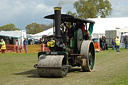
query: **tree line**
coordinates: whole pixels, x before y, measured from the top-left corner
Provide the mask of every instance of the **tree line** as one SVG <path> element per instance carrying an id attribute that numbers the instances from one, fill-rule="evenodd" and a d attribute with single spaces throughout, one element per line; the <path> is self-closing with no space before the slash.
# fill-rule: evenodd
<path id="1" fill-rule="evenodd" d="M 26 26 L 26 30 L 27 34 L 35 34 L 46 30 L 53 27 L 53 24 L 52 23 L 48 25 L 42 24 L 41 24 L 34 23 L 30 24 Z"/>
<path id="2" fill-rule="evenodd" d="M 10 31 L 17 30 L 21 30 L 15 26 L 15 25 L 11 23 L 3 26 L 0 26 L 0 31 Z"/>
<path id="3" fill-rule="evenodd" d="M 76 9 L 76 13 L 74 13 L 70 11 L 67 12 L 67 14 L 75 16 L 82 18 L 97 18 L 99 16 L 103 18 L 107 17 L 107 16 L 111 15 L 112 10 L 111 3 L 110 4 L 109 0 L 77 0 L 79 1 L 75 1 L 73 4 L 74 8 Z M 44 24 L 30 23 L 32 24 L 28 24 L 25 28 L 26 28 L 26 32 L 29 34 L 35 34 L 43 31 L 49 28 L 53 27 L 53 24 L 46 25 Z M 15 25 L 11 23 L 0 27 L 0 32 L 1 30 L 5 31 L 18 30 L 22 30 L 16 27 L 15 26 Z"/>
<path id="4" fill-rule="evenodd" d="M 53 25 L 52 23 L 48 25 L 42 24 L 32 23 L 30 24 L 29 24 L 25 27 L 27 34 L 35 34 L 46 30 L 54 26 Z M 8 31 L 21 30 L 21 29 L 16 27 L 14 24 L 11 23 L 3 26 L 0 26 L 0 31 Z"/>

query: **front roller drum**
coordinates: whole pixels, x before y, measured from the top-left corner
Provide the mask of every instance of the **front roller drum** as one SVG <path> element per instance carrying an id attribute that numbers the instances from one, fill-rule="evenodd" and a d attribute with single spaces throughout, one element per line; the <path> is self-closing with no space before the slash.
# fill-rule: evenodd
<path id="1" fill-rule="evenodd" d="M 68 72 L 68 67 L 67 69 L 66 65 L 62 65 L 63 59 L 64 59 L 64 55 L 45 55 L 47 56 L 41 55 L 39 58 L 39 60 L 37 66 L 37 70 L 40 77 L 65 77 L 66 76 Z"/>
<path id="2" fill-rule="evenodd" d="M 86 40 L 85 42 L 85 40 L 82 42 L 80 54 L 84 55 L 83 59 L 87 61 L 85 61 L 85 66 L 81 65 L 83 66 L 81 66 L 83 71 L 87 71 L 88 72 L 92 70 L 94 66 L 95 62 L 95 50 L 93 42 L 89 40 Z"/>

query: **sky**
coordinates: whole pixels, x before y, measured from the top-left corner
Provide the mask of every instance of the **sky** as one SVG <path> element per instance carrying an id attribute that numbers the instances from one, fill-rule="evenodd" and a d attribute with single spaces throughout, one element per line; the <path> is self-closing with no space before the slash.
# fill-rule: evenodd
<path id="1" fill-rule="evenodd" d="M 53 22 L 51 21 L 53 20 L 49 20 L 42 18 L 45 16 L 51 14 L 53 14 L 54 10 L 52 9 L 57 6 L 61 6 L 62 8 L 61 12 L 63 13 L 67 13 L 67 11 L 70 11 L 75 12 L 75 9 L 73 7 L 73 3 L 77 0 L 0 0 L 0 26 L 1 26 L 12 23 L 18 28 L 23 29 L 21 30 L 25 30 L 26 25 L 33 23 L 43 24 L 47 24 L 47 25 Z M 116 17 L 114 18 L 119 17 L 128 17 L 128 10 L 127 12 L 128 6 L 128 0 L 109 0 L 112 6 L 113 10 L 111 16 L 108 16 L 111 18 Z"/>

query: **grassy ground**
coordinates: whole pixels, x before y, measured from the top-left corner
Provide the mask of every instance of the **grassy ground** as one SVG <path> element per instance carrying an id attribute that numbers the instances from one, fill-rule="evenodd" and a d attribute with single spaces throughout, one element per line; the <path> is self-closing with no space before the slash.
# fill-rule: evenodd
<path id="1" fill-rule="evenodd" d="M 117 52 L 114 50 L 109 49 L 108 51 L 104 51 L 102 52 L 96 53 L 96 62 L 94 70 L 91 72 L 81 72 L 79 68 L 75 68 L 70 71 L 65 78 L 41 78 L 39 77 L 35 68 L 33 68 L 33 65 L 37 63 L 37 53 L 31 53 L 31 52 L 27 54 L 23 53 L 19 54 L 13 53 L 0 54 L 0 85 L 41 85 L 39 84 L 48 85 L 128 85 L 128 49 L 120 49 L 121 52 Z"/>

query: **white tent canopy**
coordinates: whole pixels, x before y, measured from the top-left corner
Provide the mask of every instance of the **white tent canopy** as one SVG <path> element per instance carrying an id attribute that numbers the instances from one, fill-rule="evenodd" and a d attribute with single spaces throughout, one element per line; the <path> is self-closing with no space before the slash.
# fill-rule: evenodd
<path id="1" fill-rule="evenodd" d="M 105 34 L 103 33 L 92 33 L 92 38 L 99 38 L 103 36 L 105 36 Z"/>
<path id="2" fill-rule="evenodd" d="M 116 28 L 121 28 L 119 29 L 124 28 L 128 28 L 128 23 L 127 25 L 128 21 L 128 17 L 123 17 L 119 18 L 97 18 L 89 19 L 95 21 L 93 32 L 94 33 L 105 33 L 106 30 L 116 30 Z"/>
<path id="3" fill-rule="evenodd" d="M 0 31 L 0 36 L 11 37 L 17 38 L 21 38 L 22 36 L 21 31 Z"/>
<path id="4" fill-rule="evenodd" d="M 19 41 L 21 45 L 23 45 L 23 41 L 25 37 L 26 39 L 26 31 L 24 30 L 18 30 L 14 31 L 0 31 L 0 36 L 8 37 L 13 38 L 17 38 Z"/>
<path id="5" fill-rule="evenodd" d="M 128 33 L 126 33 L 121 36 L 128 36 Z"/>
<path id="6" fill-rule="evenodd" d="M 42 37 L 44 35 L 53 35 L 53 28 L 51 28 L 47 30 L 36 34 L 33 35 L 35 36 L 41 36 Z"/>
<path id="7" fill-rule="evenodd" d="M 38 39 L 42 37 L 44 35 L 48 35 L 46 36 L 51 35 L 53 35 L 53 28 L 51 28 L 49 29 L 44 31 L 33 35 L 33 37 L 37 38 Z"/>

